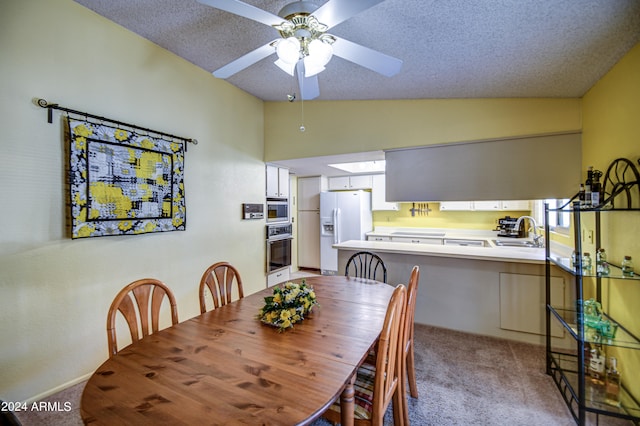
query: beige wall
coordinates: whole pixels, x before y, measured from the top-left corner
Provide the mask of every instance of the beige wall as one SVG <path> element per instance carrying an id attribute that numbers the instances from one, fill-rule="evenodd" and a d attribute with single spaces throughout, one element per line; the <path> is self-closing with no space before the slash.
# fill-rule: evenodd
<path id="1" fill-rule="evenodd" d="M 456 142 L 564 132 L 580 130 L 582 126 L 581 99 L 423 99 L 419 100 L 385 101 L 331 101 L 309 102 L 269 102 L 265 103 L 265 160 L 272 161 L 327 155 Z M 299 132 L 303 107 L 305 132 Z"/>
<path id="2" fill-rule="evenodd" d="M 239 267 L 248 293 L 264 287 L 264 221 L 241 221 L 241 202 L 260 202 L 264 199 L 263 102 L 255 98 L 69 0 L 1 0 L 0 5 L 0 150 L 1 154 L 0 313 L 0 399 L 12 401 L 30 399 L 68 385 L 94 371 L 107 356 L 105 323 L 108 306 L 119 289 L 136 278 L 153 277 L 163 280 L 176 292 L 180 321 L 198 314 L 197 288 L 202 271 L 213 262 L 226 259 Z M 88 239 L 71 241 L 65 234 L 64 158 L 60 114 L 56 113 L 53 125 L 46 122 L 46 111 L 30 102 L 36 96 L 68 107 L 199 140 L 198 146 L 189 145 L 185 158 L 187 231 Z"/>

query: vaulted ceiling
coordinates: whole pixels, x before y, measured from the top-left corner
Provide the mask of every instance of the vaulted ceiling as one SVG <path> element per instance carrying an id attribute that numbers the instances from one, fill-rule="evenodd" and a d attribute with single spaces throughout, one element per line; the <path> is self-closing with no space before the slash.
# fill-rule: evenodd
<path id="1" fill-rule="evenodd" d="M 580 97 L 640 40 L 640 0 L 386 0 L 331 28 L 329 33 L 403 60 L 402 70 L 394 77 L 386 77 L 335 56 L 319 76 L 320 100 L 358 100 L 381 99 L 531 97 Z M 80 4 L 210 72 L 280 36 L 275 29 L 261 23 L 216 9 L 193 0 L 75 0 Z M 286 101 L 287 95 L 299 91 L 296 80 L 274 65 L 276 57 L 272 55 L 228 78 L 228 82 L 265 101 Z M 290 0 L 246 0 L 245 2 L 275 14 Z M 320 6 L 327 0 L 313 0 Z"/>

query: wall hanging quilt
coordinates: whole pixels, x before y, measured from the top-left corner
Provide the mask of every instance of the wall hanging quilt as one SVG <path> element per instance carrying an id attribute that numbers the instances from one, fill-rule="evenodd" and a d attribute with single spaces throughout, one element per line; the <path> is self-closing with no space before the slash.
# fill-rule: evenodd
<path id="1" fill-rule="evenodd" d="M 70 149 L 71 238 L 77 238 L 186 230 L 186 209 L 184 189 L 184 144 L 137 133 L 133 130 L 68 118 Z"/>

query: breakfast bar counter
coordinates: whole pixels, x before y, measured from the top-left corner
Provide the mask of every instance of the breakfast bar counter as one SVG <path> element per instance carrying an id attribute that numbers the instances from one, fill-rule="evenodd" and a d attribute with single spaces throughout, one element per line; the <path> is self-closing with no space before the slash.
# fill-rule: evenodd
<path id="1" fill-rule="evenodd" d="M 338 274 L 342 274 L 350 256 L 359 251 L 368 251 L 378 254 L 386 265 L 388 284 L 406 283 L 412 267 L 418 264 L 421 274 L 416 306 L 415 321 L 419 323 L 484 335 L 543 345 L 545 332 L 545 249 L 537 247 L 512 247 L 495 245 L 501 241 L 494 236 L 468 235 L 461 234 L 454 237 L 440 237 L 442 242 L 434 241 L 415 243 L 408 242 L 351 240 L 332 245 L 338 250 Z M 552 266 L 552 303 L 563 306 L 565 300 L 571 300 L 573 288 L 568 273 Z M 564 336 L 562 330 L 554 330 L 553 335 L 559 345 L 563 345 Z M 511 239 L 511 241 L 526 242 L 530 239 Z M 448 238 L 452 238 L 449 245 L 443 242 Z"/>
<path id="2" fill-rule="evenodd" d="M 351 250 L 365 250 L 383 253 L 391 253 L 454 258 L 523 263 L 544 264 L 545 260 L 545 248 L 513 247 L 505 247 L 488 245 L 480 247 L 472 246 L 448 245 L 420 244 L 386 241 L 375 241 L 351 240 L 333 245 L 333 248 Z"/>

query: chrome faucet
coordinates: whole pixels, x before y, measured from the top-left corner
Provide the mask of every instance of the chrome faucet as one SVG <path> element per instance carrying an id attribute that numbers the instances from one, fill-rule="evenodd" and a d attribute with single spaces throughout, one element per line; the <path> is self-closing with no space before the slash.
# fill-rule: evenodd
<path id="1" fill-rule="evenodd" d="M 528 219 L 531 225 L 531 229 L 533 233 L 533 241 L 536 247 L 544 247 L 544 237 L 537 234 L 537 224 L 534 218 L 530 216 L 520 216 L 517 220 L 514 226 L 514 230 L 519 230 L 520 226 L 523 219 Z M 527 235 L 529 234 L 527 231 Z"/>

